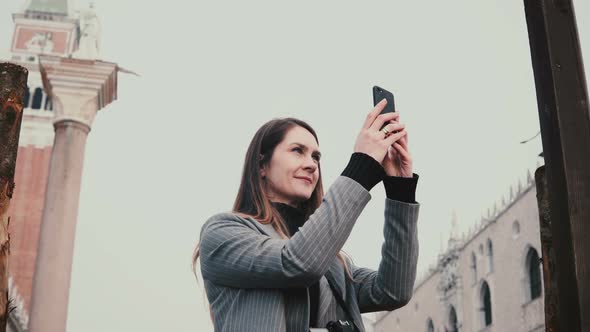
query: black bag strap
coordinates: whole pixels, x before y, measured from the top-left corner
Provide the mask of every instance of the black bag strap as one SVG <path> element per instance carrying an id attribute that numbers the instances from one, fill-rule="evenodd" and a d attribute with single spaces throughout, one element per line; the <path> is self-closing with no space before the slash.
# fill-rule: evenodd
<path id="1" fill-rule="evenodd" d="M 328 281 L 328 283 L 332 291 L 332 292 L 338 303 L 348 316 L 351 320 L 351 322 L 353 325 L 355 331 L 360 332 L 360 329 L 359 329 L 354 321 L 354 317 L 350 312 L 344 301 L 339 295 L 339 293 L 332 284 L 332 283 Z"/>

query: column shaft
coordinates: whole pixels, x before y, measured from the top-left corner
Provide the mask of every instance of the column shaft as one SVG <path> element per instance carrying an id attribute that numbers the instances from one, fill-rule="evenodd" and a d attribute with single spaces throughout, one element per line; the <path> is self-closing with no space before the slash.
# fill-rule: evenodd
<path id="1" fill-rule="evenodd" d="M 75 235 L 83 162 L 86 140 L 90 128 L 86 125 L 76 121 L 67 120 L 55 123 L 55 137 L 49 172 L 36 264 L 36 269 L 33 282 L 33 294 L 29 332 L 66 332 L 68 304 Z"/>

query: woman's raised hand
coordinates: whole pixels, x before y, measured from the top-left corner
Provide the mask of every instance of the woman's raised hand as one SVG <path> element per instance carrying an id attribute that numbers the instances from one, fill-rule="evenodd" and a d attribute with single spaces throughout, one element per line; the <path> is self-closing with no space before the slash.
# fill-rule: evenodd
<path id="1" fill-rule="evenodd" d="M 396 120 L 399 116 L 399 112 L 380 114 L 387 102 L 384 98 L 369 112 L 358 136 L 355 143 L 354 152 L 359 152 L 367 154 L 383 165 L 384 158 L 388 153 L 388 149 L 398 140 L 406 135 L 405 125 L 395 122 L 390 122 Z M 388 123 L 381 131 L 382 126 L 388 122 L 392 123 Z"/>
<path id="2" fill-rule="evenodd" d="M 413 159 L 409 151 L 408 144 L 408 135 L 406 132 L 406 135 L 394 143 L 389 149 L 383 161 L 382 165 L 385 171 L 388 176 L 409 177 L 413 177 Z"/>

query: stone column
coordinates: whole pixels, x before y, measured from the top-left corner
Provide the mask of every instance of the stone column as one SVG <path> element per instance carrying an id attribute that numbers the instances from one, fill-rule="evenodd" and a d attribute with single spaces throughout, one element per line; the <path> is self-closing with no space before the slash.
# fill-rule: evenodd
<path id="1" fill-rule="evenodd" d="M 46 191 L 33 286 L 29 332 L 65 332 L 66 328 L 70 282 L 81 180 L 86 140 L 97 111 L 116 98 L 116 65 L 97 61 L 88 61 L 50 57 L 41 57 L 40 62 L 44 86 L 52 98 L 56 117 L 54 121 L 55 135 Z"/>

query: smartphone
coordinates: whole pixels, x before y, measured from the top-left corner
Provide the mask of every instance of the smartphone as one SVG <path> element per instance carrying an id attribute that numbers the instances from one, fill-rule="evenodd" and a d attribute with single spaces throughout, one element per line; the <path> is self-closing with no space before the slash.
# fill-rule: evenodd
<path id="1" fill-rule="evenodd" d="M 380 102 L 381 100 L 385 99 L 387 100 L 387 104 L 383 110 L 382 110 L 381 114 L 393 112 L 395 112 L 394 95 L 390 92 L 378 86 L 373 86 L 373 100 L 374 106 Z"/>
<path id="2" fill-rule="evenodd" d="M 385 107 L 381 112 L 380 114 L 395 112 L 394 96 L 393 93 L 378 86 L 373 86 L 373 100 L 374 106 L 380 102 L 381 100 L 386 99 L 387 103 Z M 381 129 L 387 125 L 387 123 L 385 123 L 382 127 Z"/>

